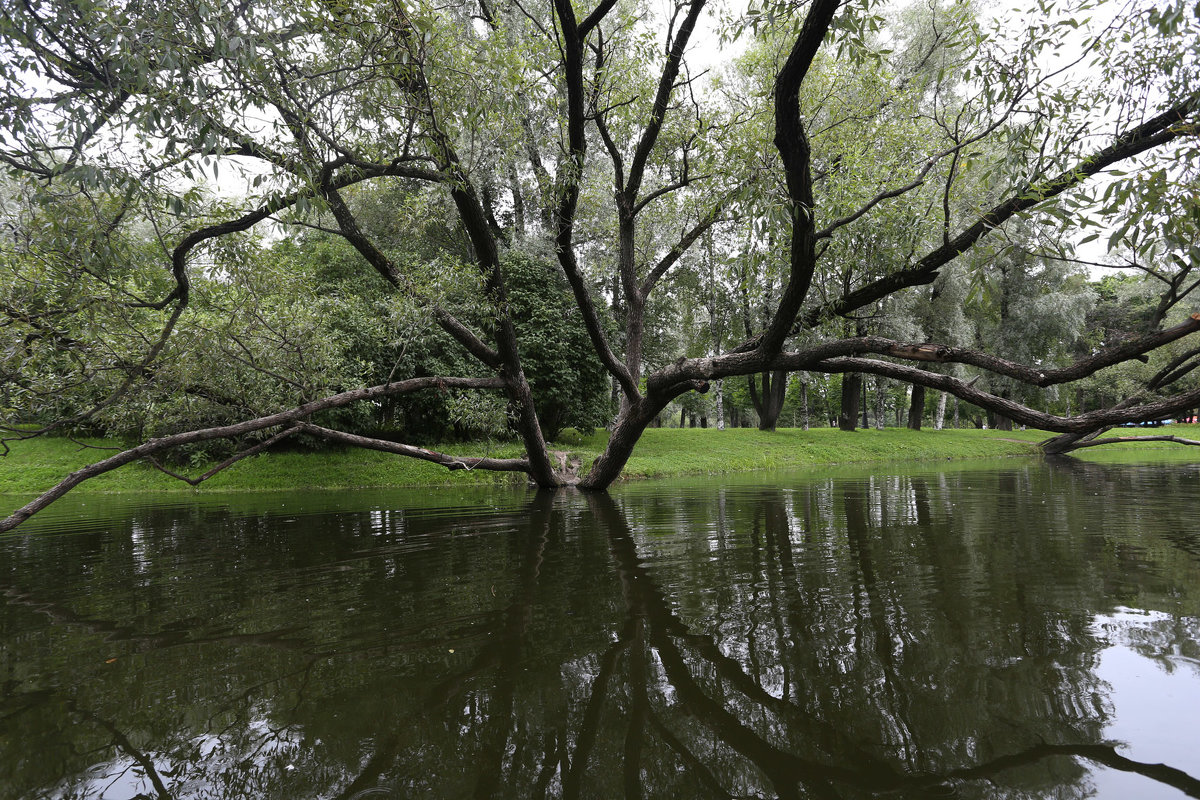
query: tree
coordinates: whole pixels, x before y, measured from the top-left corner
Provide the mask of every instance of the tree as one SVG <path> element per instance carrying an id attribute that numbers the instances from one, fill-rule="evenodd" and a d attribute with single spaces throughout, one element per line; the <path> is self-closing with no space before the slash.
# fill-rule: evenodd
<path id="1" fill-rule="evenodd" d="M 73 350 L 90 371 L 118 376 L 100 391 L 74 385 L 72 406 L 35 429 L 9 430 L 9 441 L 78 426 L 123 403 L 167 360 L 206 287 L 198 279 L 206 252 L 264 223 L 316 226 L 337 233 L 384 282 L 455 343 L 481 374 L 433 375 L 360 387 L 308 380 L 328 392 L 252 418 L 152 439 L 76 473 L 0 524 L 9 529 L 92 475 L 193 442 L 296 433 L 433 460 L 450 468 L 513 469 L 545 488 L 564 484 L 547 448 L 505 256 L 532 241 L 550 245 L 596 357 L 616 385 L 621 405 L 607 446 L 579 485 L 602 490 L 618 477 L 643 430 L 676 398 L 723 378 L 781 371 L 872 375 L 937 389 L 1024 424 L 1075 435 L 1200 405 L 1196 390 L 1134 397 L 1119 405 L 1069 417 L 1052 415 L 925 365 L 962 364 L 1027 386 L 1046 387 L 1077 380 L 1170 344 L 1200 329 L 1200 316 L 1149 331 L 1056 369 L 945 343 L 905 342 L 866 333 L 835 337 L 828 326 L 937 280 L 939 272 L 1019 220 L 1073 222 L 1099 175 L 1113 181 L 1109 207 L 1119 212 L 1154 194 L 1133 175 L 1154 173 L 1159 189 L 1192 179 L 1200 108 L 1194 59 L 1197 19 L 1182 2 L 1100 27 L 1046 4 L 1019 37 L 935 5 L 893 24 L 862 3 L 816 0 L 802 10 L 770 2 L 734 26 L 782 43 L 769 97 L 752 112 L 771 115 L 783 214 L 763 220 L 782 257 L 780 291 L 760 332 L 720 354 L 644 362 L 645 332 L 682 259 L 739 197 L 762 189 L 730 178 L 748 173 L 724 142 L 741 121 L 707 105 L 684 59 L 708 2 L 677 4 L 664 25 L 612 0 L 581 10 L 563 0 L 542 9 L 496 4 L 260 2 L 225 8 L 51 2 L 8 8 L 0 20 L 0 157 L 14 176 L 95 213 L 97 241 L 137 227 L 145 258 L 112 252 L 123 275 L 77 270 L 85 300 L 61 301 L 61 286 L 40 286 L 32 300 L 24 277 L 5 289 L 8 345 L 67 329 L 103 341 L 127 328 L 121 352 L 81 344 Z M 467 459 L 318 425 L 311 415 L 417 392 L 451 390 L 498 392 L 526 449 L 521 459 Z M 354 189 L 388 181 L 431 187 L 457 218 L 451 251 L 469 266 L 473 315 L 464 314 L 394 256 L 351 202 Z M 846 76 L 866 76 L 877 90 L 870 114 L 841 116 L 816 100 Z M 241 167 L 249 190 L 232 211 L 182 188 Z M 908 249 L 847 269 L 881 228 L 906 230 Z M 1083 45 L 1072 64 L 1045 66 L 1069 31 Z M 98 308 L 114 320 L 106 334 L 76 323 Z M 69 260 L 84 244 L 65 242 Z M 1096 72 L 1079 81 L 1075 67 Z"/>

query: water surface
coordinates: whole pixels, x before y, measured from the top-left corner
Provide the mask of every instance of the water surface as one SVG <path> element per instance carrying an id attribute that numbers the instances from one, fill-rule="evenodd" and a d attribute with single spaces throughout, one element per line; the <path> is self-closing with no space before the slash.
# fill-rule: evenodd
<path id="1" fill-rule="evenodd" d="M 514 491 L 351 492 L 229 497 L 144 507 L 128 500 L 75 500 L 0 541 L 0 798 L 146 798 L 786 797 L 1200 798 L 1200 530 L 1194 514 L 1200 468 L 1188 464 L 1100 465 L 1066 461 L 936 469 L 891 468 L 626 485 L 608 495 Z"/>

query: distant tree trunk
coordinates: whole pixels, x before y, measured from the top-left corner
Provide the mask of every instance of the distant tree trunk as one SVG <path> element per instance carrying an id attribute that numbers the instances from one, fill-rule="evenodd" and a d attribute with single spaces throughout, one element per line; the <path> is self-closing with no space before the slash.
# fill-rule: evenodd
<path id="1" fill-rule="evenodd" d="M 717 306 L 717 282 L 715 278 L 715 265 L 717 260 L 714 255 L 712 230 L 707 230 L 704 235 L 704 245 L 707 252 L 708 276 L 708 287 L 707 306 L 709 321 L 709 331 L 711 343 L 709 354 L 713 357 L 722 351 L 722 340 L 724 333 L 723 315 L 718 315 Z M 723 394 L 723 379 L 716 379 L 713 383 L 715 398 L 715 426 L 718 431 L 725 430 Z"/>
<path id="2" fill-rule="evenodd" d="M 944 425 L 947 400 L 947 394 L 940 391 L 935 413 L 934 430 L 943 430 Z"/>
<path id="3" fill-rule="evenodd" d="M 761 373 L 762 387 L 761 395 L 754 375 L 748 376 L 749 390 L 752 402 L 759 418 L 759 429 L 765 431 L 775 431 L 786 394 L 787 375 L 786 371 L 779 370 Z"/>
<path id="4" fill-rule="evenodd" d="M 801 381 L 800 384 L 802 408 L 802 426 L 805 431 L 810 430 L 810 416 L 808 402 L 808 387 L 806 381 Z"/>
<path id="5" fill-rule="evenodd" d="M 681 412 L 679 427 L 682 428 L 686 427 L 687 419 L 687 413 L 688 413 L 686 409 L 682 409 Z"/>
<path id="6" fill-rule="evenodd" d="M 715 405 L 716 427 L 719 432 L 725 430 L 723 399 L 723 380 L 717 380 L 714 382 L 715 398 Z"/>
<path id="7" fill-rule="evenodd" d="M 884 379 L 876 377 L 875 382 L 875 428 L 878 430 L 883 430 L 885 426 L 885 407 L 886 393 L 884 390 Z"/>
<path id="8" fill-rule="evenodd" d="M 838 417 L 838 428 L 844 431 L 856 431 L 859 406 L 861 395 L 862 376 L 857 373 L 845 373 L 842 377 L 842 389 L 841 412 Z"/>
<path id="9" fill-rule="evenodd" d="M 1013 430 L 1013 424 L 1011 419 L 999 412 L 989 411 L 988 416 L 989 427 L 996 430 L 1009 431 Z M 1010 392 L 1006 390 L 999 393 L 1000 397 L 1007 399 Z"/>
<path id="10" fill-rule="evenodd" d="M 508 167 L 508 175 L 512 197 L 513 211 L 513 224 L 514 238 L 518 240 L 524 239 L 525 231 L 525 207 L 519 178 L 514 162 L 509 162 Z"/>
<path id="11" fill-rule="evenodd" d="M 708 419 L 707 414 L 702 414 L 700 417 L 700 428 L 704 429 L 708 429 Z"/>
<path id="12" fill-rule="evenodd" d="M 859 401 L 862 413 L 862 422 L 861 427 L 865 429 L 869 428 L 868 410 L 869 402 L 868 404 L 869 396 L 868 385 L 866 379 L 860 376 L 860 397 Z"/>
<path id="13" fill-rule="evenodd" d="M 913 385 L 912 387 L 908 418 L 908 428 L 914 430 L 921 430 L 923 419 L 923 415 L 925 400 L 925 386 Z"/>

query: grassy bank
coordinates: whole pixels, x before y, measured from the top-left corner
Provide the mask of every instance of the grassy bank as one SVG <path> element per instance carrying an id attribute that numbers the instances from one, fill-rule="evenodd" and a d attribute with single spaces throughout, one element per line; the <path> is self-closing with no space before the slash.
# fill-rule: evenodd
<path id="1" fill-rule="evenodd" d="M 627 479 L 801 468 L 820 464 L 989 458 L 1037 454 L 1035 443 L 1047 435 L 1038 431 L 926 430 L 920 432 L 893 428 L 844 433 L 831 429 L 783 429 L 770 434 L 751 429 L 651 429 L 646 432 L 624 472 Z M 481 472 L 451 472 L 426 462 L 365 450 L 343 450 L 322 452 L 278 451 L 247 458 L 202 485 L 212 491 L 254 491 L 312 488 L 408 487 L 494 484 L 523 480 L 511 474 Z M 65 439 L 50 438 L 18 443 L 0 462 L 0 494 L 11 496 L 0 503 L 6 509 L 17 507 L 19 499 L 44 491 L 70 472 L 112 454 L 113 442 L 85 440 L 86 447 Z M 191 493 L 192 487 L 139 462 L 98 477 L 74 490 L 78 493 Z M 601 430 L 576 446 L 554 445 L 587 466 L 600 453 L 607 435 Z M 519 443 L 475 444 L 454 448 L 461 455 L 519 456 Z M 1081 451 L 1083 457 L 1110 458 L 1173 447 L 1165 444 L 1149 443 L 1109 450 Z M 1173 426 L 1173 434 L 1200 438 L 1200 426 Z M 206 465 L 183 471 L 193 476 L 204 472 Z M 1177 448 L 1182 454 L 1200 456 L 1193 448 Z"/>

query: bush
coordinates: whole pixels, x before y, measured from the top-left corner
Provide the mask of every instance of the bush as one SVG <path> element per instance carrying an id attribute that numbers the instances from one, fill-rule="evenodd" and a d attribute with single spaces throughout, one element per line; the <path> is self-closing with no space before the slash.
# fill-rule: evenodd
<path id="1" fill-rule="evenodd" d="M 584 441 L 584 434 L 577 429 L 572 427 L 564 427 L 558 431 L 558 433 L 554 440 L 555 444 L 565 445 L 575 447 L 582 445 Z"/>

